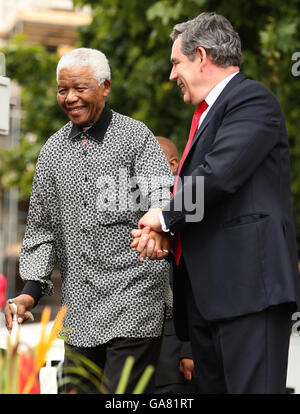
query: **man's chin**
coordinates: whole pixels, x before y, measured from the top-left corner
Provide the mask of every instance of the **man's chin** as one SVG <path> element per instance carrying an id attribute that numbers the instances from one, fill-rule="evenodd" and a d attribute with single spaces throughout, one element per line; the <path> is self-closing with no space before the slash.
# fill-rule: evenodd
<path id="1" fill-rule="evenodd" d="M 190 98 L 190 97 L 184 95 L 183 98 L 184 103 L 189 104 L 193 103 L 192 102 Z"/>
<path id="2" fill-rule="evenodd" d="M 80 127 L 86 127 L 90 126 L 89 120 L 88 122 L 86 119 L 81 119 L 77 117 L 69 116 L 69 118 L 72 122 L 74 124 Z"/>
<path id="3" fill-rule="evenodd" d="M 192 98 L 188 96 L 185 96 L 183 97 L 184 103 L 189 104 L 195 105 L 198 106 L 202 101 L 198 99 Z"/>

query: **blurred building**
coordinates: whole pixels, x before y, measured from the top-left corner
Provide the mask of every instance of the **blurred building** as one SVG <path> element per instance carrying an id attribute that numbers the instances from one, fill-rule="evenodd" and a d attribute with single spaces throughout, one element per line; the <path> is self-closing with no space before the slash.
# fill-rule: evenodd
<path id="1" fill-rule="evenodd" d="M 82 9 L 74 8 L 72 0 L 0 0 L 0 46 L 7 42 L 17 32 L 25 34 L 29 42 L 36 44 L 41 44 L 51 51 L 72 47 L 78 39 L 78 37 L 76 29 L 80 26 L 89 24 L 91 20 L 90 8 L 86 7 Z"/>

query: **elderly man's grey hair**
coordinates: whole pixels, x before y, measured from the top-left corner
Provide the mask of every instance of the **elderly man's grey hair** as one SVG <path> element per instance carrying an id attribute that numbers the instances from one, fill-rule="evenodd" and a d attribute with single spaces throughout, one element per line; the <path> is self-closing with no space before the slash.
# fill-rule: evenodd
<path id="1" fill-rule="evenodd" d="M 222 67 L 235 66 L 240 66 L 242 61 L 241 43 L 239 35 L 233 28 L 230 22 L 223 16 L 212 13 L 205 12 L 200 14 L 194 19 L 175 25 L 170 36 L 173 42 L 180 36 L 181 38 L 181 51 L 192 61 L 194 60 L 197 47 L 202 46 L 210 56 L 214 64 Z"/>
<path id="2" fill-rule="evenodd" d="M 59 78 L 59 74 L 62 69 L 77 66 L 85 67 L 89 66 L 92 70 L 93 76 L 100 86 L 106 79 L 111 79 L 111 73 L 109 63 L 104 53 L 98 50 L 89 48 L 78 48 L 72 50 L 61 57 L 58 63 L 57 68 L 57 81 Z"/>

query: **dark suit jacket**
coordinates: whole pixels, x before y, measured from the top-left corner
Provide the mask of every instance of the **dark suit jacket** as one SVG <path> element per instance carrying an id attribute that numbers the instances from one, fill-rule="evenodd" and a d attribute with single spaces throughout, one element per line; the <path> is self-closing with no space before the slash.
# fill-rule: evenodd
<path id="1" fill-rule="evenodd" d="M 269 306 L 287 302 L 299 302 L 300 291 L 294 226 L 290 202 L 290 167 L 288 141 L 284 119 L 280 106 L 274 95 L 260 83 L 247 78 L 240 72 L 226 86 L 208 113 L 195 136 L 193 143 L 181 171 L 181 176 L 193 176 L 193 184 L 183 185 L 169 205 L 164 208 L 163 215 L 167 226 L 172 231 L 180 231 L 184 261 L 190 278 L 197 305 L 203 316 L 208 320 L 224 319 L 259 311 Z M 186 223 L 186 215 L 191 213 L 185 210 L 174 212 L 174 202 L 185 195 L 189 188 L 195 198 L 195 180 L 197 176 L 204 176 L 204 217 L 202 221 L 194 223 Z M 180 292 L 182 279 L 176 276 L 174 289 Z M 186 335 L 178 332 L 182 339 L 187 339 Z M 175 308 L 177 296 L 175 292 Z"/>

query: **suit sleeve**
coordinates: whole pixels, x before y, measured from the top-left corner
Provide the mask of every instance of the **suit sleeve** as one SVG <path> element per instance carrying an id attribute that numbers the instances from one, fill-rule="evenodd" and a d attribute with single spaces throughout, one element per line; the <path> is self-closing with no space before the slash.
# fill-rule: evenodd
<path id="1" fill-rule="evenodd" d="M 234 103 L 229 102 L 225 110 L 224 116 L 212 143 L 205 156 L 204 162 L 197 166 L 192 172 L 190 182 L 184 184 L 177 193 L 175 197 L 163 211 L 166 226 L 173 231 L 181 229 L 186 224 L 186 216 L 194 213 L 185 209 L 184 196 L 191 193 L 194 200 L 196 196 L 196 177 L 204 177 L 204 211 L 212 208 L 226 195 L 235 193 L 251 176 L 272 150 L 279 140 L 279 134 L 283 117 L 278 103 L 276 99 L 267 88 L 255 82 L 256 87 L 252 85 L 236 98 Z M 175 211 L 174 206 L 183 204 L 182 211 Z"/>
<path id="2" fill-rule="evenodd" d="M 179 354 L 180 359 L 186 358 L 191 359 L 193 359 L 192 354 L 191 343 L 189 342 L 182 342 L 181 348 L 180 351 L 180 356 Z"/>

